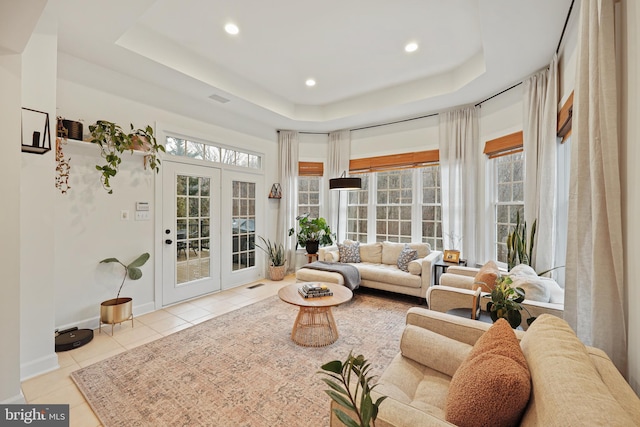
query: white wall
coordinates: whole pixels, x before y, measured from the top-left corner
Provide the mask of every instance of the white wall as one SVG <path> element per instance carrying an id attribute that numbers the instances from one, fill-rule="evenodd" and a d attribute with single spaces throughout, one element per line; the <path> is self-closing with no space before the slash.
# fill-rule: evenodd
<path id="1" fill-rule="evenodd" d="M 418 151 L 438 149 L 438 115 L 434 116 L 359 130 L 351 131 L 351 159 L 363 158 Z"/>
<path id="2" fill-rule="evenodd" d="M 20 165 L 21 155 L 20 148 L 21 130 L 20 121 L 21 97 L 20 93 L 22 60 L 20 54 L 0 55 L 0 91 L 2 98 L 0 105 L 0 145 L 2 152 L 0 159 L 0 192 L 3 204 L 1 215 L 3 225 L 0 229 L 0 238 L 3 248 L 0 258 L 0 268 L 2 272 L 2 298 L 0 298 L 0 322 L 3 326 L 3 347 L 0 353 L 0 403 L 25 403 L 20 387 L 20 345 L 21 341 L 20 328 L 20 223 Z"/>
<path id="3" fill-rule="evenodd" d="M 324 162 L 327 168 L 326 161 L 328 155 L 328 133 L 299 133 L 299 161 L 318 162 Z"/>
<path id="4" fill-rule="evenodd" d="M 96 328 L 100 302 L 114 297 L 120 280 L 111 270 L 98 265 L 99 260 L 111 256 L 130 261 L 142 252 L 151 252 L 152 258 L 143 268 L 144 275 L 139 281 L 127 283 L 124 289 L 125 294 L 134 298 L 134 314 L 139 315 L 155 308 L 156 273 L 155 254 L 158 247 L 156 236 L 159 231 L 154 221 L 134 221 L 135 201 L 149 201 L 151 206 L 152 219 L 158 207 L 155 202 L 155 182 L 158 176 L 141 170 L 142 158 L 125 155 L 118 175 L 112 180 L 113 194 L 109 195 L 102 189 L 95 166 L 99 159 L 97 146 L 72 143 L 64 147 L 66 156 L 71 158 L 71 189 L 67 195 L 56 194 L 55 201 L 56 235 L 55 242 L 55 289 L 56 295 L 55 324 L 59 327 L 82 325 Z M 277 163 L 275 133 L 273 140 L 266 140 L 213 125 L 207 124 L 64 80 L 58 79 L 58 114 L 72 120 L 83 120 L 85 136 L 89 132 L 88 125 L 99 119 L 114 121 L 127 127 L 130 122 L 136 127 L 159 124 L 156 134 L 160 136 L 165 131 L 177 132 L 197 139 L 220 143 L 224 145 L 264 153 L 264 182 L 269 183 L 277 182 Z M 273 238 L 278 205 L 268 202 L 267 196 L 270 183 L 266 193 L 258 195 L 258 202 L 266 205 L 265 235 Z M 129 210 L 131 217 L 129 221 L 120 220 L 121 210 Z"/>
<path id="5" fill-rule="evenodd" d="M 20 326 L 21 336 L 30 338 L 21 340 L 21 380 L 58 367 L 58 360 L 54 350 L 54 307 L 51 303 L 55 296 L 53 280 L 54 273 L 54 216 L 51 208 L 54 198 L 54 169 L 52 165 L 55 154 L 55 126 L 57 47 L 57 27 L 51 25 L 52 20 L 43 14 L 23 54 L 22 81 L 22 106 L 49 113 L 52 150 L 44 155 L 21 153 L 22 172 L 20 205 L 21 215 L 20 233 L 21 239 L 21 290 Z"/>
<path id="6" fill-rule="evenodd" d="M 564 104 L 575 87 L 576 71 L 578 30 L 580 11 L 580 2 L 576 2 L 569 20 L 562 43 L 560 47 L 560 55 L 558 59 L 559 83 L 560 88 L 559 101 L 559 108 Z"/>
<path id="7" fill-rule="evenodd" d="M 640 49 L 640 6 L 636 0 L 623 0 L 621 6 L 622 13 L 621 28 L 622 44 L 621 119 L 621 140 L 623 216 L 623 228 L 625 260 L 624 282 L 626 287 L 626 295 L 628 322 L 628 381 L 637 394 L 640 394 L 640 312 L 637 308 L 637 304 L 640 299 L 640 266 L 636 259 L 640 251 L 640 224 L 637 219 L 640 211 L 640 169 L 637 164 L 640 157 L 640 105 L 640 57 L 638 53 Z"/>
<path id="8" fill-rule="evenodd" d="M 507 135 L 516 132 L 521 131 L 523 127 L 523 85 L 521 84 L 485 102 L 480 106 L 479 123 L 480 142 L 483 146 L 487 141 Z"/>

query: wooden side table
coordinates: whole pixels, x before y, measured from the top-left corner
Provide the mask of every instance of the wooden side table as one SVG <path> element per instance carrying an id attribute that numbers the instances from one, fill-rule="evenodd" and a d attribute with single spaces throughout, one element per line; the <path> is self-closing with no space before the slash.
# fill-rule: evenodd
<path id="1" fill-rule="evenodd" d="M 318 253 L 312 254 L 308 254 L 307 252 L 306 256 L 307 256 L 308 263 L 312 263 L 313 261 L 317 261 L 318 259 Z"/>
<path id="2" fill-rule="evenodd" d="M 298 289 L 304 283 L 296 283 L 284 287 L 279 290 L 278 295 L 282 301 L 299 307 L 299 311 L 293 326 L 291 337 L 294 342 L 302 346 L 317 347 L 326 346 L 335 342 L 338 337 L 337 326 L 330 307 L 339 305 L 350 300 L 353 295 L 350 289 L 341 285 L 325 283 L 334 294 L 330 296 L 309 298 L 304 298 L 299 294 Z"/>

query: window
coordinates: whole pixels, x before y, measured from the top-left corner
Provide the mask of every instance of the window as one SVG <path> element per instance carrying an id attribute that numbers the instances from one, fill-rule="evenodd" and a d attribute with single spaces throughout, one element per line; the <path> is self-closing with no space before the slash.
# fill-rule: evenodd
<path id="1" fill-rule="evenodd" d="M 413 193 L 412 170 L 400 170 L 398 171 L 379 172 L 375 174 L 377 194 L 376 203 L 376 241 L 411 242 L 412 238 L 412 209 Z"/>
<path id="2" fill-rule="evenodd" d="M 349 239 L 363 243 L 367 243 L 368 239 L 367 227 L 369 192 L 369 184 L 370 174 L 360 174 L 362 186 L 360 190 L 356 190 L 348 191 L 347 222 L 347 239 Z"/>
<path id="3" fill-rule="evenodd" d="M 320 217 L 320 187 L 321 177 L 315 176 L 300 176 L 298 179 L 298 215 L 309 213 L 311 218 L 316 218 Z"/>
<path id="4" fill-rule="evenodd" d="M 491 160 L 495 185 L 494 190 L 494 215 L 495 259 L 500 262 L 507 263 L 507 247 L 506 242 L 508 233 L 515 227 L 517 215 L 519 214 L 522 223 L 524 219 L 524 188 L 523 184 L 524 160 L 523 151 L 494 158 Z"/>
<path id="5" fill-rule="evenodd" d="M 409 242 L 419 240 L 430 244 L 432 249 L 441 250 L 442 244 L 440 173 L 438 150 L 428 151 L 350 160 L 350 173 L 359 173 L 362 180 L 362 190 L 349 191 L 347 211 L 347 238 L 365 243 L 371 241 L 382 241 Z"/>
<path id="6" fill-rule="evenodd" d="M 426 167 L 420 169 L 422 181 L 422 242 L 429 243 L 432 250 L 443 250 L 442 219 L 441 193 L 440 180 L 440 165 L 435 165 Z"/>
<path id="7" fill-rule="evenodd" d="M 324 173 L 322 162 L 298 162 L 298 215 L 309 213 L 310 218 L 320 218 L 322 178 Z"/>
<path id="8" fill-rule="evenodd" d="M 262 165 L 262 157 L 258 155 L 198 142 L 172 137 L 167 137 L 165 147 L 166 153 L 170 155 L 184 157 L 212 162 L 225 164 L 254 169 L 261 169 Z"/>
<path id="9" fill-rule="evenodd" d="M 255 188 L 256 184 L 251 182 L 232 181 L 232 270 L 234 271 L 249 268 L 255 266 Z"/>

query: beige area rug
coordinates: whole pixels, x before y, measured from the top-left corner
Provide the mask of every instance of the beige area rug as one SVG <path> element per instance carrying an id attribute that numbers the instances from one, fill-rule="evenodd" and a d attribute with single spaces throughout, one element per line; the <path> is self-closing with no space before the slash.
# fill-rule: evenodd
<path id="1" fill-rule="evenodd" d="M 322 364 L 335 359 L 344 360 L 351 349 L 372 361 L 372 373 L 379 375 L 399 351 L 399 341 L 404 325 L 406 312 L 417 301 L 397 299 L 368 293 L 358 294 L 349 302 L 333 309 L 340 336 L 335 344 L 321 348 L 300 347 L 291 341 L 290 334 L 298 309 L 273 297 L 184 330 L 74 372 L 72 377 L 104 426 L 266 426 L 315 427 L 328 426 L 330 400 L 324 391 L 327 387 L 316 373 Z"/>

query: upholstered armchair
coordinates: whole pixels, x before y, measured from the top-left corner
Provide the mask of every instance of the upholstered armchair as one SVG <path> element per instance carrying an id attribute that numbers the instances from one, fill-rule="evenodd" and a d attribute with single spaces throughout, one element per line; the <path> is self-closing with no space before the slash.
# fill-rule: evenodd
<path id="1" fill-rule="evenodd" d="M 452 266 L 440 277 L 440 285 L 429 287 L 426 296 L 428 307 L 432 310 L 446 313 L 453 309 L 465 308 L 469 309 L 472 317 L 480 309 L 486 312 L 486 305 L 490 301 L 488 289 L 478 289 L 477 282 L 483 281 L 481 269 L 472 267 Z M 562 318 L 564 307 L 564 291 L 555 280 L 537 276 L 529 266 L 516 266 L 510 273 L 502 272 L 511 276 L 514 286 L 521 286 L 525 291 L 525 299 L 522 304 L 532 316 L 536 317 L 546 313 Z M 521 325 L 525 331 L 528 327 L 526 320 L 529 316 L 524 310 Z M 477 298 L 480 292 L 481 297 Z"/>

